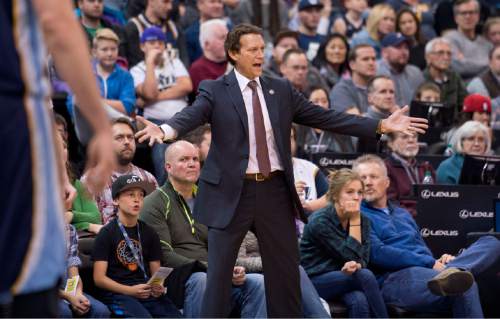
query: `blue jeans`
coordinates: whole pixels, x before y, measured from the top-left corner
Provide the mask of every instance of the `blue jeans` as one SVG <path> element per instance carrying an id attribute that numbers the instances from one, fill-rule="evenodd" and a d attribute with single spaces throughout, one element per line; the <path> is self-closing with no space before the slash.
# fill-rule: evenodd
<path id="1" fill-rule="evenodd" d="M 239 308 L 241 318 L 262 318 L 267 317 L 265 292 L 263 275 L 259 274 L 246 274 L 246 278 L 245 283 L 241 286 L 233 286 L 232 293 L 232 309 Z M 206 286 L 206 273 L 202 272 L 197 272 L 192 274 L 185 284 L 184 317 L 191 318 L 200 318 L 201 307 Z"/>
<path id="2" fill-rule="evenodd" d="M 442 297 L 432 294 L 427 287 L 427 282 L 440 272 L 433 269 L 421 267 L 409 267 L 392 273 L 386 278 L 382 286 L 382 293 L 386 303 L 395 305 L 402 308 L 417 312 L 440 313 L 448 313 L 451 309 L 454 317 L 479 318 L 483 316 L 477 285 L 476 283 L 467 291 L 463 295 Z M 447 267 L 454 267 L 470 271 L 476 276 L 494 264 L 496 260 L 500 255 L 500 241 L 492 236 L 483 236 L 447 265 Z"/>
<path id="3" fill-rule="evenodd" d="M 311 281 L 302 266 L 299 266 L 300 279 L 300 283 L 304 316 L 306 318 L 329 318 L 330 316 L 324 307 L 322 303 L 319 295 Z"/>
<path id="4" fill-rule="evenodd" d="M 107 292 L 103 298 L 104 303 L 109 307 L 115 317 L 134 318 L 180 318 L 183 316 L 170 299 L 165 295 L 156 298 L 140 299 L 126 295 L 111 293 Z"/>
<path id="5" fill-rule="evenodd" d="M 365 318 L 371 316 L 370 309 L 374 317 L 387 318 L 388 315 L 384 301 L 381 294 L 377 280 L 370 270 L 364 268 L 358 270 L 350 276 L 340 271 L 333 271 L 312 277 L 311 280 L 322 298 L 329 300 L 340 297 L 347 306 L 349 313 L 349 317 Z"/>
<path id="6" fill-rule="evenodd" d="M 91 306 L 90 309 L 83 317 L 88 318 L 110 318 L 110 312 L 106 306 L 102 303 L 96 299 L 89 295 L 84 293 L 85 297 L 89 300 Z M 72 318 L 75 316 L 72 311 L 71 305 L 61 299 L 59 302 L 59 318 Z"/>

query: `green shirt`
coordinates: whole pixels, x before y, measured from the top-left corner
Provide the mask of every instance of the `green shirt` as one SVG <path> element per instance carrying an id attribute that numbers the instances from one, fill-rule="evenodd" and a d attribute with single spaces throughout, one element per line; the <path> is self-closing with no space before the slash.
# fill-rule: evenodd
<path id="1" fill-rule="evenodd" d="M 91 27 L 84 26 L 85 31 L 90 35 L 91 39 L 94 39 L 95 36 L 97 31 L 102 28 L 100 23 L 99 28 L 89 28 Z"/>
<path id="2" fill-rule="evenodd" d="M 72 223 L 77 230 L 88 230 L 90 223 L 95 224 L 102 224 L 101 215 L 99 211 L 96 203 L 88 194 L 84 186 L 79 180 L 75 180 L 74 186 L 77 191 L 77 195 L 73 203 L 72 208 L 73 216 Z"/>

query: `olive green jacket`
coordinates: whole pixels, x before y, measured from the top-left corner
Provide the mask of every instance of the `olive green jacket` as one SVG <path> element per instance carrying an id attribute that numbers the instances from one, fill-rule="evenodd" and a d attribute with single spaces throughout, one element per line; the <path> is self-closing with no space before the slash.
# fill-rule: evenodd
<path id="1" fill-rule="evenodd" d="M 208 230 L 206 226 L 195 221 L 189 207 L 181 195 L 175 191 L 171 183 L 168 180 L 162 187 L 158 188 L 145 198 L 143 207 L 140 214 L 140 219 L 153 228 L 158 234 L 160 238 L 162 252 L 161 265 L 175 268 L 197 260 L 206 264 L 208 255 L 208 239 L 207 241 Z M 196 185 L 193 188 L 193 195 L 196 195 Z"/>

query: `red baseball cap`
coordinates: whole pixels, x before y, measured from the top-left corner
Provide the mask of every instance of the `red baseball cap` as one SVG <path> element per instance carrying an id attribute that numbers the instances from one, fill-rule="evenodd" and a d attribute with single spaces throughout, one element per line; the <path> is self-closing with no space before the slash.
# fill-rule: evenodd
<path id="1" fill-rule="evenodd" d="M 491 113 L 492 108 L 491 105 L 491 99 L 488 97 L 478 94 L 470 94 L 464 99 L 463 106 L 463 112 L 484 112 Z"/>

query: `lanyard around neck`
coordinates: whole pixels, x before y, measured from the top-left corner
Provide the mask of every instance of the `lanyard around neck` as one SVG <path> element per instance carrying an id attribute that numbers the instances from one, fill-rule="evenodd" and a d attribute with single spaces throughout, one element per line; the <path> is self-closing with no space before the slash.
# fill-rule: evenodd
<path id="1" fill-rule="evenodd" d="M 190 211 L 186 205 L 184 200 L 181 196 L 180 194 L 179 194 L 174 190 L 176 193 L 180 202 L 182 206 L 183 212 L 190 225 L 191 231 L 193 235 L 195 234 L 194 219 L 195 218 L 191 218 L 189 211 Z M 169 197 L 163 189 L 159 188 L 158 189 L 162 194 L 168 198 L 170 198 Z"/>
<path id="2" fill-rule="evenodd" d="M 137 224 L 137 229 L 139 248 L 135 247 L 132 242 L 125 229 L 125 228 L 118 218 L 117 217 L 117 222 L 120 229 L 127 245 L 131 251 L 134 257 L 143 273 L 146 280 L 148 280 L 148 278 L 145 270 L 142 252 L 141 236 L 140 235 L 139 224 Z"/>

